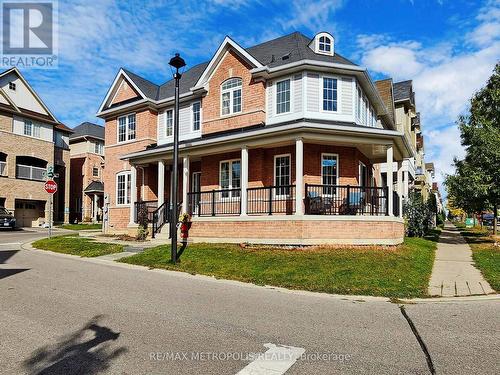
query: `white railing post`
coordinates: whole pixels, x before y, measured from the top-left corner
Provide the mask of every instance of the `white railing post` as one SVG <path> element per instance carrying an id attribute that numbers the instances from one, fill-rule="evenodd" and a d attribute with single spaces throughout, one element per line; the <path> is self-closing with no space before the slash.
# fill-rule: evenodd
<path id="1" fill-rule="evenodd" d="M 160 207 L 164 202 L 164 198 L 165 188 L 164 183 L 165 185 L 165 163 L 163 160 L 159 160 L 158 163 L 158 186 L 157 193 L 158 203 L 158 207 Z"/>
<path id="2" fill-rule="evenodd" d="M 303 141 L 301 137 L 296 140 L 296 167 L 295 182 L 296 180 L 295 187 L 295 197 L 296 201 L 295 204 L 296 208 L 295 215 L 304 215 L 303 204 L 303 200 L 304 196 L 303 189 L 304 191 L 303 172 Z"/>
<path id="3" fill-rule="evenodd" d="M 240 200 L 241 208 L 241 215 L 243 216 L 247 215 L 247 200 L 248 178 L 248 149 L 245 145 L 241 150 L 241 202 Z"/>
<path id="4" fill-rule="evenodd" d="M 183 159 L 183 179 L 182 183 L 183 188 L 182 197 L 183 197 L 182 204 L 182 209 L 183 213 L 187 213 L 188 211 L 188 197 L 189 185 L 190 165 L 190 161 L 189 156 L 185 156 Z"/>
<path id="5" fill-rule="evenodd" d="M 135 222 L 135 204 L 137 200 L 137 170 L 136 166 L 132 165 L 131 164 L 130 185 L 130 215 L 129 224 L 134 226 Z"/>
<path id="6" fill-rule="evenodd" d="M 393 160 L 393 148 L 392 144 L 387 146 L 386 157 L 387 173 L 387 177 L 388 197 L 387 196 L 388 203 L 388 210 L 389 216 L 393 216 Z"/>

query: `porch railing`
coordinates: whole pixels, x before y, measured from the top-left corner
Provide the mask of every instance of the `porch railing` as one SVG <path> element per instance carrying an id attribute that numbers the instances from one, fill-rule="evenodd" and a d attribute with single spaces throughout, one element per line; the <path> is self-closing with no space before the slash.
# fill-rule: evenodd
<path id="1" fill-rule="evenodd" d="M 221 216 L 240 215 L 241 211 L 241 189 L 225 189 L 221 190 L 216 190 L 197 192 L 192 192 L 188 193 L 188 210 L 191 215 L 202 216 Z"/>
<path id="2" fill-rule="evenodd" d="M 388 187 L 372 187 L 341 185 L 321 185 L 305 184 L 305 213 L 309 215 L 374 215 L 379 216 L 388 215 Z"/>
<path id="3" fill-rule="evenodd" d="M 143 212 L 147 215 L 148 220 L 148 224 L 153 222 L 153 215 L 154 211 L 158 208 L 158 201 L 154 200 L 150 200 L 152 201 L 143 201 L 135 202 L 134 206 L 135 212 L 134 211 L 135 222 L 137 223 L 139 220 L 139 215 L 142 211 Z"/>
<path id="4" fill-rule="evenodd" d="M 247 212 L 249 215 L 254 214 L 264 214 L 271 215 L 275 213 L 286 214 L 292 215 L 296 211 L 295 202 L 295 185 L 286 185 L 284 186 L 274 186 L 250 188 L 247 189 Z"/>

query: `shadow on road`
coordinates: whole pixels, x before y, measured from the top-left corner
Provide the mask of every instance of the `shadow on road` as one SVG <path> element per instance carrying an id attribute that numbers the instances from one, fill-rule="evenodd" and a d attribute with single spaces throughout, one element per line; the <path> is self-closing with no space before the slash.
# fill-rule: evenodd
<path id="1" fill-rule="evenodd" d="M 30 269 L 7 269 L 1 268 L 0 271 L 0 279 L 1 279 L 23 272 L 28 270 Z M 0 253 L 0 264 L 5 264 L 8 259 L 9 259 L 19 251 L 17 250 L 1 250 Z"/>
<path id="2" fill-rule="evenodd" d="M 57 343 L 44 346 L 36 350 L 29 359 L 24 361 L 23 366 L 28 374 L 75 374 L 84 375 L 100 373 L 108 369 L 112 360 L 127 352 L 127 347 L 113 347 L 112 341 L 118 341 L 120 334 L 119 332 L 113 332 L 110 328 L 98 324 L 98 321 L 104 317 L 101 315 L 94 317 L 83 327 L 77 331 L 62 337 Z"/>

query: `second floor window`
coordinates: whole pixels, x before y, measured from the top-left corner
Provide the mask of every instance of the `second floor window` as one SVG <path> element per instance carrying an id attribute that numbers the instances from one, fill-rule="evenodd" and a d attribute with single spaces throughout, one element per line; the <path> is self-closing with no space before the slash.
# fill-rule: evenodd
<path id="1" fill-rule="evenodd" d="M 289 79 L 276 83 L 276 92 L 277 110 L 277 114 L 285 113 L 290 111 L 290 79 Z"/>
<path id="2" fill-rule="evenodd" d="M 92 171 L 93 177 L 99 177 L 99 168 L 97 167 L 93 167 L 93 173 Z"/>
<path id="3" fill-rule="evenodd" d="M 230 78 L 224 82 L 221 86 L 221 115 L 227 115 L 240 112 L 242 111 L 242 82 L 241 78 Z"/>
<path id="4" fill-rule="evenodd" d="M 197 131 L 200 130 L 201 118 L 201 103 L 199 102 L 194 102 L 192 106 L 192 111 L 193 127 L 193 131 Z"/>
<path id="5" fill-rule="evenodd" d="M 40 128 L 41 128 L 39 124 L 35 124 L 30 120 L 25 120 L 24 123 L 24 135 L 40 138 Z"/>
<path id="6" fill-rule="evenodd" d="M 337 102 L 338 96 L 337 98 L 338 93 L 337 88 L 337 79 L 324 77 L 323 80 L 323 111 L 337 111 Z"/>
<path id="7" fill-rule="evenodd" d="M 168 137 L 173 135 L 173 110 L 167 110 L 165 115 L 166 117 L 166 136 Z"/>
<path id="8" fill-rule="evenodd" d="M 123 142 L 128 140 L 132 140 L 136 138 L 136 114 L 129 114 L 131 115 L 122 116 L 118 118 L 118 142 Z"/>

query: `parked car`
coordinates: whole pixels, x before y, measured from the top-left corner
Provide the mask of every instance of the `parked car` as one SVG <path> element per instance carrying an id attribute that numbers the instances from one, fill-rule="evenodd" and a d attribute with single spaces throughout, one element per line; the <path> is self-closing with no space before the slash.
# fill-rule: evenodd
<path id="1" fill-rule="evenodd" d="M 16 220 L 12 213 L 3 207 L 0 207 L 0 228 L 8 228 L 15 229 L 16 225 Z"/>

